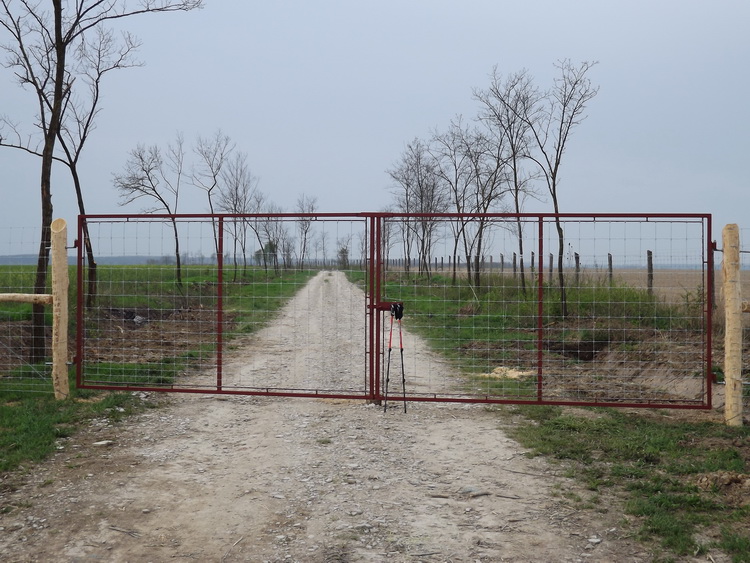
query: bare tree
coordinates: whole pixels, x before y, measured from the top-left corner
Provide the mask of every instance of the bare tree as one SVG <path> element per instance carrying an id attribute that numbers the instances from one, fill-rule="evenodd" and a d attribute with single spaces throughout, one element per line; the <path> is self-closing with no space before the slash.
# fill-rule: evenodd
<path id="1" fill-rule="evenodd" d="M 165 212 L 171 216 L 170 220 L 174 234 L 177 285 L 182 286 L 182 279 L 179 237 L 177 221 L 174 215 L 177 214 L 180 192 L 184 176 L 184 162 L 185 154 L 183 137 L 178 133 L 175 144 L 168 145 L 165 158 L 157 145 L 148 147 L 141 145 L 131 151 L 123 173 L 114 175 L 114 185 L 120 191 L 122 198 L 120 205 L 126 205 L 142 198 L 151 200 L 156 204 L 144 211 L 149 212 Z"/>
<path id="2" fill-rule="evenodd" d="M 483 106 L 480 112 L 480 118 L 493 134 L 504 139 L 507 147 L 507 163 L 511 172 L 510 188 L 513 201 L 513 210 L 517 215 L 515 223 L 515 233 L 517 238 L 520 263 L 520 276 L 522 291 L 526 293 L 523 222 L 518 215 L 522 213 L 524 203 L 527 197 L 539 197 L 531 181 L 537 177 L 529 173 L 523 166 L 524 161 L 529 158 L 529 148 L 531 131 L 529 121 L 520 116 L 533 114 L 533 107 L 539 103 L 540 95 L 533 83 L 526 70 L 512 74 L 503 80 L 496 67 L 493 71 L 490 87 L 485 91 L 475 89 L 474 96 Z"/>
<path id="3" fill-rule="evenodd" d="M 295 240 L 290 231 L 286 228 L 286 224 L 282 223 L 285 226 L 281 232 L 280 246 L 283 263 L 283 268 L 287 270 L 291 269 L 293 266 L 293 261 L 295 246 Z"/>
<path id="4" fill-rule="evenodd" d="M 297 219 L 297 228 L 299 235 L 299 243 L 298 258 L 300 267 L 304 267 L 304 262 L 307 254 L 310 241 L 310 233 L 312 226 L 312 217 L 304 216 Z M 297 212 L 308 215 L 315 212 L 317 208 L 317 198 L 308 196 L 301 194 L 297 200 L 296 209 Z"/>
<path id="5" fill-rule="evenodd" d="M 485 215 L 498 206 L 507 190 L 508 181 L 506 148 L 503 137 L 491 137 L 475 129 L 467 136 L 463 138 L 464 144 L 462 149 L 465 153 L 471 169 L 472 188 L 471 192 L 472 198 L 470 212 L 478 214 L 476 218 L 470 225 L 472 229 L 464 229 L 464 234 L 467 274 L 469 282 L 473 282 L 476 288 L 480 286 L 480 261 L 483 255 L 485 239 L 491 222 Z"/>
<path id="6" fill-rule="evenodd" d="M 318 259 L 317 252 L 320 252 L 322 257 L 321 258 L 323 267 L 325 268 L 327 264 L 328 238 L 329 236 L 327 231 L 324 228 L 318 235 L 315 239 L 314 243 L 314 247 L 316 251 L 316 262 Z"/>
<path id="7" fill-rule="evenodd" d="M 350 266 L 350 255 L 352 239 L 352 234 L 342 237 L 337 240 L 337 256 L 338 268 L 341 270 L 348 270 Z"/>
<path id="8" fill-rule="evenodd" d="M 585 111 L 588 103 L 598 92 L 598 87 L 594 87 L 586 74 L 597 62 L 583 62 L 576 67 L 567 59 L 554 64 L 560 73 L 550 90 L 542 94 L 536 92 L 525 73 L 521 73 L 520 87 L 507 89 L 498 88 L 489 96 L 501 109 L 521 122 L 517 127 L 524 130 L 529 138 L 529 147 L 525 156 L 536 164 L 545 182 L 553 204 L 558 241 L 558 280 L 561 296 L 562 315 L 567 317 L 568 311 L 563 267 L 564 251 L 564 232 L 560 218 L 559 196 L 560 170 L 562 159 L 573 129 L 585 119 Z M 516 92 L 520 99 L 512 97 Z"/>
<path id="9" fill-rule="evenodd" d="M 110 71 L 140 65 L 131 57 L 139 45 L 137 40 L 127 32 L 123 33 L 120 42 L 115 37 L 113 31 L 102 27 L 98 27 L 84 39 L 74 52 L 77 72 L 76 79 L 79 84 L 85 83 L 86 90 L 71 91 L 64 101 L 58 138 L 62 154 L 53 156 L 53 160 L 61 163 L 69 169 L 73 182 L 79 213 L 86 216 L 82 184 L 78 165 L 86 142 L 95 128 L 95 119 L 101 110 L 99 106 L 103 77 Z M 0 138 L 0 145 L 22 150 L 42 159 L 40 147 L 31 136 L 24 137 L 17 124 L 13 122 L 6 116 L 0 116 L 0 128 L 11 132 L 12 138 Z M 97 266 L 86 220 L 82 223 L 83 245 L 88 261 L 88 285 L 86 295 L 87 306 L 93 306 L 96 294 Z"/>
<path id="10" fill-rule="evenodd" d="M 210 214 L 215 214 L 213 197 L 215 192 L 218 192 L 223 169 L 234 148 L 234 144 L 228 136 L 217 130 L 211 138 L 198 137 L 194 151 L 198 158 L 198 162 L 192 173 L 192 184 L 206 193 Z M 219 246 L 216 223 L 212 218 L 212 223 L 215 251 L 219 253 Z"/>
<path id="11" fill-rule="evenodd" d="M 219 211 L 239 216 L 257 212 L 262 206 L 264 202 L 264 196 L 257 188 L 259 180 L 251 173 L 245 153 L 234 153 L 222 168 L 221 175 L 221 185 L 217 205 Z M 247 232 L 249 224 L 245 217 L 235 217 L 229 222 L 233 238 L 233 253 L 234 277 L 236 281 L 238 269 L 238 246 L 242 253 L 243 269 L 247 270 Z"/>
<path id="12" fill-rule="evenodd" d="M 445 186 L 450 203 L 448 207 L 458 214 L 463 214 L 467 212 L 471 204 L 472 168 L 465 150 L 465 139 L 470 134 L 460 115 L 451 123 L 447 131 L 443 133 L 434 132 L 430 146 L 430 152 L 435 164 L 435 170 L 438 177 Z M 458 248 L 470 221 L 462 215 L 450 222 L 453 233 L 452 264 L 452 281 L 455 286 L 457 279 Z"/>
<path id="13" fill-rule="evenodd" d="M 434 161 L 430 156 L 425 143 L 419 139 L 414 139 L 406 148 L 402 154 L 401 159 L 388 173 L 397 185 L 395 193 L 397 206 L 404 212 L 418 214 L 416 218 L 403 220 L 404 249 L 406 269 L 409 271 L 412 243 L 417 245 L 419 273 L 430 276 L 430 259 L 437 227 L 437 220 L 429 215 L 444 212 L 448 207 L 448 198 L 445 190 L 435 169 Z"/>
<path id="14" fill-rule="evenodd" d="M 288 235 L 283 221 L 277 216 L 284 212 L 281 207 L 271 202 L 267 202 L 263 212 L 266 216 L 258 220 L 255 231 L 263 251 L 264 266 L 267 268 L 269 261 L 273 267 L 275 273 L 279 273 L 279 252 L 282 252 L 282 260 L 284 259 L 283 252 L 284 243 Z"/>
<path id="15" fill-rule="evenodd" d="M 597 62 L 582 62 L 577 68 L 568 59 L 557 62 L 555 66 L 561 74 L 555 79 L 553 87 L 545 98 L 546 103 L 541 111 L 536 111 L 526 117 L 540 156 L 530 156 L 539 166 L 544 178 L 553 203 L 558 241 L 558 279 L 561 295 L 562 316 L 567 318 L 568 312 L 563 266 L 564 250 L 564 233 L 559 214 L 559 196 L 560 168 L 563 156 L 574 127 L 580 124 L 585 118 L 585 111 L 588 103 L 598 92 L 598 87 L 593 86 L 586 74 Z"/>
<path id="16" fill-rule="evenodd" d="M 369 233 L 366 231 L 360 231 L 357 235 L 358 248 L 359 254 L 359 269 L 366 271 L 366 267 L 368 263 Z M 387 253 L 385 258 L 387 261 Z"/>
<path id="17" fill-rule="evenodd" d="M 507 190 L 508 176 L 506 143 L 502 137 L 493 136 L 477 129 L 468 127 L 459 118 L 452 122 L 447 132 L 433 136 L 431 150 L 437 175 L 446 186 L 451 208 L 458 214 L 479 214 L 474 217 L 460 217 L 451 223 L 453 234 L 453 280 L 456 281 L 458 247 L 462 242 L 465 259 L 468 281 L 476 286 L 480 284 L 479 261 L 482 255 L 486 236 L 491 223 L 485 215 L 498 207 Z"/>
<path id="18" fill-rule="evenodd" d="M 25 1 L 0 0 L 0 30 L 8 34 L 11 40 L 1 43 L 0 47 L 8 56 L 5 65 L 13 70 L 17 79 L 22 87 L 30 87 L 36 97 L 38 112 L 35 125 L 41 135 L 41 166 L 40 183 L 41 205 L 41 234 L 34 289 L 36 293 L 45 293 L 51 234 L 50 227 L 53 215 L 51 176 L 56 147 L 65 118 L 66 102 L 74 90 L 79 67 L 76 62 L 76 52 L 85 52 L 81 47 L 93 31 L 100 30 L 112 21 L 140 14 L 161 12 L 186 11 L 201 7 L 203 0 L 143 0 L 136 5 L 119 0 L 80 0 L 74 3 L 52 0 L 50 9 L 46 3 Z M 36 362 L 44 358 L 46 347 L 44 337 L 44 309 L 40 304 L 33 307 L 33 328 L 31 361 Z"/>
<path id="19" fill-rule="evenodd" d="M 382 222 L 382 229 L 380 235 L 380 242 L 386 269 L 390 269 L 390 255 L 391 249 L 395 243 L 395 231 L 394 222 L 392 219 L 388 219 Z M 381 210 L 381 213 L 390 214 L 395 212 L 393 206 L 387 206 Z"/>

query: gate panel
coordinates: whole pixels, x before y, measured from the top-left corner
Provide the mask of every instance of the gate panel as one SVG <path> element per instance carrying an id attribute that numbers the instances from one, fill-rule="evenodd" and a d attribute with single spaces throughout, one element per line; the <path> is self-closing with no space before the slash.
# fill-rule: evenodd
<path id="1" fill-rule="evenodd" d="M 710 216 L 557 215 L 564 236 L 561 254 L 555 215 L 402 215 L 384 217 L 383 301 L 405 303 L 407 399 L 417 400 L 707 408 L 711 405 L 710 342 L 712 277 Z"/>
<path id="2" fill-rule="evenodd" d="M 362 217 L 338 215 L 286 215 L 240 216 L 87 216 L 80 220 L 88 225 L 96 259 L 96 296 L 91 293 L 86 282 L 92 269 L 81 249 L 79 253 L 79 312 L 78 383 L 81 387 L 300 396 L 368 398 L 372 396 L 365 366 L 365 271 L 367 251 L 367 222 Z"/>
<path id="3" fill-rule="evenodd" d="M 77 366 L 79 387 L 346 398 L 404 401 L 434 401 L 711 408 L 711 314 L 714 295 L 710 215 L 536 215 L 278 214 L 274 215 L 88 216 L 79 218 L 79 241 L 87 224 L 97 264 L 89 263 L 82 244 L 79 248 Z M 403 303 L 406 312 L 400 323 L 388 312 L 392 303 Z M 88 282 L 95 269 L 96 284 Z"/>

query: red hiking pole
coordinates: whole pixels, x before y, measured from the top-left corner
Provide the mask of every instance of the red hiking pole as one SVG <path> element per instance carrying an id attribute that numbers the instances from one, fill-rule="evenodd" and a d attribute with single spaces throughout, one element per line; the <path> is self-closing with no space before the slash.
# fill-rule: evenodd
<path id="1" fill-rule="evenodd" d="M 406 412 L 405 368 L 404 366 L 402 329 L 401 320 L 403 316 L 403 303 L 393 303 L 390 308 L 391 315 L 388 348 L 388 352 L 386 372 L 384 410 L 386 413 L 387 407 L 388 387 L 389 383 L 390 361 L 392 348 L 393 326 L 393 320 L 395 316 L 398 323 L 399 331 L 399 341 L 401 361 L 402 383 L 404 402 L 404 412 Z"/>

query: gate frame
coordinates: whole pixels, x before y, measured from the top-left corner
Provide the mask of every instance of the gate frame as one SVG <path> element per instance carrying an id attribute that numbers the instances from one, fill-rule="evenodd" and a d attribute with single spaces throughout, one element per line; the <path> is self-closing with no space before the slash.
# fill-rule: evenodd
<path id="1" fill-rule="evenodd" d="M 385 266 L 383 230 L 384 221 L 388 219 L 421 219 L 428 218 L 445 219 L 468 218 L 537 220 L 538 224 L 538 282 L 537 395 L 536 400 L 526 400 L 479 397 L 412 396 L 392 396 L 392 401 L 547 405 L 603 407 L 660 408 L 702 410 L 712 409 L 712 316 L 713 300 L 714 244 L 711 239 L 712 227 L 712 214 L 562 213 L 411 213 L 361 212 L 355 213 L 189 214 L 116 214 L 78 215 L 78 240 L 83 240 L 85 220 L 127 220 L 146 216 L 152 220 L 199 220 L 216 220 L 219 224 L 219 255 L 217 259 L 217 368 L 215 389 L 183 389 L 135 386 L 100 385 L 86 385 L 82 379 L 84 351 L 82 333 L 84 305 L 83 276 L 83 244 L 77 244 L 78 292 L 76 354 L 75 360 L 78 386 L 84 388 L 137 391 L 149 391 L 295 397 L 361 399 L 379 404 L 384 398 L 382 390 L 382 358 L 384 354 L 381 336 L 383 325 L 383 314 L 389 310 L 393 302 L 384 300 L 383 291 Z M 571 220 L 579 219 L 593 221 L 622 219 L 641 220 L 699 220 L 704 226 L 705 241 L 702 263 L 706 276 L 706 296 L 703 313 L 706 328 L 705 372 L 706 388 L 705 401 L 701 404 L 641 403 L 605 401 L 584 402 L 580 401 L 544 399 L 542 386 L 544 381 L 542 340 L 543 336 L 542 320 L 544 299 L 543 283 L 544 275 L 544 226 L 554 219 Z M 362 221 L 369 244 L 365 259 L 367 290 L 365 294 L 366 336 L 365 348 L 366 388 L 361 394 L 344 393 L 338 394 L 308 392 L 302 393 L 245 391 L 224 388 L 222 376 L 223 352 L 223 266 L 224 220 L 241 217 L 290 219 L 299 218 Z"/>
<path id="2" fill-rule="evenodd" d="M 539 225 L 538 229 L 537 300 L 538 318 L 537 335 L 537 400 L 529 400 L 458 397 L 436 397 L 392 396 L 392 401 L 469 403 L 476 404 L 510 404 L 603 407 L 696 410 L 711 410 L 713 406 L 712 385 L 715 379 L 712 370 L 712 319 L 714 288 L 714 257 L 715 245 L 712 239 L 712 215 L 693 213 L 684 214 L 676 213 L 461 213 L 391 213 L 381 212 L 372 214 L 374 230 L 377 226 L 376 246 L 370 248 L 373 263 L 374 277 L 372 291 L 375 295 L 369 308 L 377 319 L 373 321 L 377 331 L 381 329 L 380 316 L 374 312 L 389 310 L 392 302 L 384 301 L 382 296 L 383 260 L 381 231 L 384 219 L 429 218 L 449 219 L 454 218 L 475 218 L 506 219 L 510 218 L 537 219 Z M 706 391 L 704 404 L 638 403 L 607 401 L 594 401 L 590 402 L 563 400 L 548 400 L 543 398 L 543 318 L 544 292 L 543 288 L 544 268 L 544 255 L 543 232 L 545 221 L 558 219 L 587 219 L 593 222 L 598 220 L 632 219 L 646 221 L 658 219 L 700 220 L 705 226 L 705 244 L 702 263 L 706 276 L 704 308 L 705 334 L 705 358 L 704 362 Z M 380 390 L 381 375 L 380 364 L 370 358 L 375 373 L 370 377 Z M 373 343 L 374 357 L 380 357 L 382 350 L 379 339 Z M 378 255 L 373 257 L 373 248 L 378 248 Z M 378 403 L 383 399 L 382 395 L 373 399 Z M 380 333 L 370 331 L 371 338 Z"/>

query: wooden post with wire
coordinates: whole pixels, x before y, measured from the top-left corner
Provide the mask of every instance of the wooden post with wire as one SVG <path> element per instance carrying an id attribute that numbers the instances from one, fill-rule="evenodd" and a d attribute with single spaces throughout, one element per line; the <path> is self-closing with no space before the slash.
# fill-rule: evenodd
<path id="1" fill-rule="evenodd" d="M 730 426 L 743 426 L 742 343 L 742 313 L 744 308 L 741 297 L 740 268 L 740 248 L 739 229 L 737 224 L 730 224 L 725 226 L 722 233 L 723 243 L 723 286 L 725 309 L 725 354 L 724 367 L 725 389 L 725 423 Z"/>
<path id="2" fill-rule="evenodd" d="M 0 294 L 0 302 L 17 302 L 52 305 L 53 309 L 52 344 L 52 377 L 55 399 L 65 399 L 70 395 L 67 364 L 68 332 L 68 293 L 69 283 L 67 257 L 67 225 L 64 219 L 58 218 L 51 223 L 51 276 L 52 294 L 24 294 L 12 293 Z"/>
<path id="3" fill-rule="evenodd" d="M 70 395 L 67 364 L 68 356 L 68 297 L 69 281 L 67 257 L 67 227 L 65 219 L 59 218 L 52 222 L 51 226 L 52 242 L 51 252 L 52 260 L 52 302 L 53 312 L 52 353 L 53 357 L 52 376 L 55 398 L 60 399 L 66 398 Z"/>

